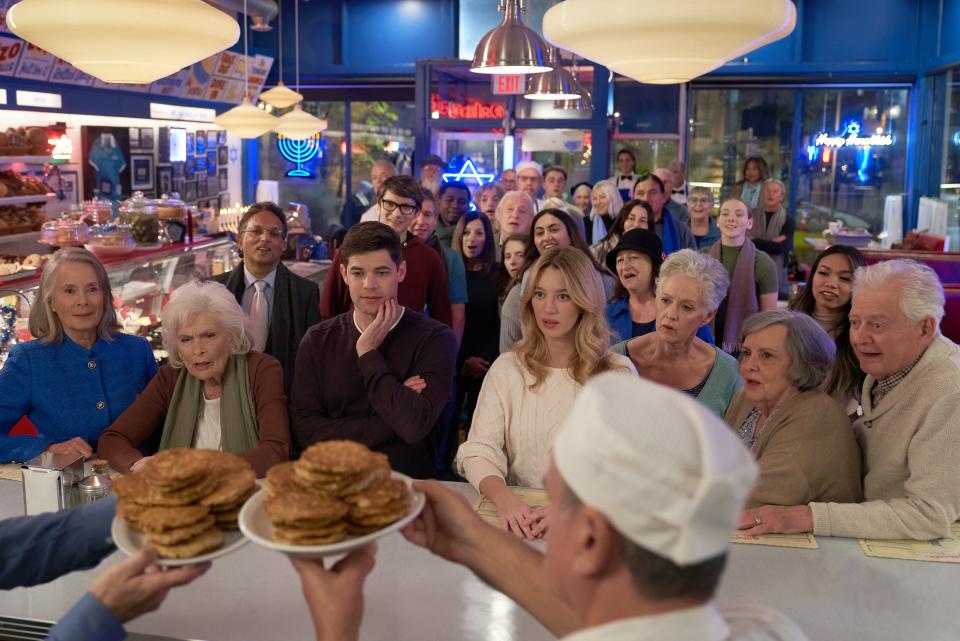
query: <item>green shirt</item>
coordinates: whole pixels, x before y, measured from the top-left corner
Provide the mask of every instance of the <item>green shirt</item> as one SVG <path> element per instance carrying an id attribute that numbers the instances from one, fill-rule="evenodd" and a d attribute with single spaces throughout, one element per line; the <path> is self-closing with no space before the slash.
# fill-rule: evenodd
<path id="1" fill-rule="evenodd" d="M 766 253 L 758 249 L 756 255 L 754 268 L 757 291 L 757 296 L 778 292 L 779 283 L 778 278 L 778 268 L 772 258 Z M 721 245 L 721 262 L 732 279 L 734 268 L 742 247 L 729 247 Z"/>

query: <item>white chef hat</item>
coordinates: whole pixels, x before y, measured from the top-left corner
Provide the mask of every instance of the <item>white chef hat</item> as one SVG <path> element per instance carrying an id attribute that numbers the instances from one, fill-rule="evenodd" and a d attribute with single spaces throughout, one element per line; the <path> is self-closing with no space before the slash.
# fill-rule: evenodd
<path id="1" fill-rule="evenodd" d="M 591 380 L 579 393 L 572 410 L 555 439 L 553 452 L 557 468 L 566 485 L 585 503 L 601 511 L 622 535 L 645 549 L 682 566 L 693 565 L 723 553 L 758 472 L 751 454 L 720 419 L 700 403 L 678 391 L 623 373 L 606 373 Z"/>
<path id="2" fill-rule="evenodd" d="M 517 174 L 526 169 L 534 169 L 542 178 L 543 173 L 543 169 L 542 165 L 538 162 L 530 160 L 525 160 L 517 163 L 515 170 Z"/>

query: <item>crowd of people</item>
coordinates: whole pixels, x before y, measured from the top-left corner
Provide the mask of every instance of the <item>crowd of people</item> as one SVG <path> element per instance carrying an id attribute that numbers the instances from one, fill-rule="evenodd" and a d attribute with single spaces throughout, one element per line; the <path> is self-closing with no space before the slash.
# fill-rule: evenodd
<path id="1" fill-rule="evenodd" d="M 678 571 L 691 566 L 714 577 L 693 601 L 706 608 L 722 567 L 724 537 L 696 551 L 651 535 L 610 496 L 668 481 L 643 476 L 656 451 L 683 462 L 692 438 L 716 449 L 739 476 L 727 505 L 695 505 L 679 528 L 689 529 L 714 516 L 749 534 L 807 532 L 830 536 L 931 540 L 947 535 L 960 514 L 960 433 L 954 416 L 960 408 L 960 349 L 938 331 L 944 312 L 944 290 L 931 268 L 905 259 L 868 265 L 857 249 L 835 245 L 818 256 L 805 286 L 782 309 L 777 302 L 795 225 L 783 207 L 784 190 L 759 157 L 746 160 L 741 182 L 729 187 L 715 217 L 713 192 L 686 184 L 682 162 L 639 176 L 632 152 L 620 150 L 615 177 L 568 187 L 566 170 L 526 161 L 476 190 L 461 182 L 438 182 L 432 159 L 419 180 L 378 161 L 371 173 L 377 196 L 337 249 L 322 291 L 281 264 L 287 229 L 284 213 L 275 203 L 255 203 L 243 215 L 236 240 L 244 262 L 217 279 L 188 282 L 173 292 L 163 311 L 163 340 L 170 361 L 158 369 L 146 340 L 119 333 L 106 271 L 93 255 L 80 248 L 61 248 L 44 269 L 29 326 L 36 340 L 14 346 L 0 375 L 0 459 L 23 462 L 45 451 L 90 456 L 95 449 L 118 472 L 138 471 L 155 451 L 175 447 L 213 448 L 241 454 L 260 476 L 316 441 L 350 438 L 388 456 L 393 469 L 419 479 L 462 478 L 496 505 L 502 531 L 519 539 L 555 538 L 597 509 L 606 530 Z M 423 484 L 431 516 L 408 528 L 407 537 L 456 562 L 454 521 L 478 528 L 441 486 Z M 513 582 L 534 578 L 497 577 L 491 568 L 470 567 L 538 614 L 549 601 L 531 602 Z M 544 487 L 560 507 L 531 509 L 511 490 L 512 486 Z M 374 555 L 370 550 L 348 558 L 344 568 L 361 584 Z M 38 436 L 9 436 L 9 430 L 24 415 L 37 427 Z M 306 592 L 326 570 L 298 563 Z M 653 515 L 671 507 L 637 497 L 636 512 Z M 501 552 L 522 567 L 538 560 L 511 546 Z M 690 464 L 695 483 L 714 483 L 709 470 Z M 607 465 L 633 486 L 611 489 Z M 570 632 L 549 615 L 550 629 Z"/>

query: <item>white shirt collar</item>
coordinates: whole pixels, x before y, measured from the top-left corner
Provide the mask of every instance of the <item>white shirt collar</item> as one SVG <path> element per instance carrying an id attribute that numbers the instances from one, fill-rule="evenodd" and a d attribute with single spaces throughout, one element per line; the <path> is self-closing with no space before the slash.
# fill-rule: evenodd
<path id="1" fill-rule="evenodd" d="M 258 280 L 264 280 L 270 288 L 274 287 L 277 272 L 276 268 L 265 277 L 263 279 L 259 279 L 250 272 L 244 264 L 244 270 L 245 288 L 247 288 L 254 284 Z"/>
<path id="2" fill-rule="evenodd" d="M 406 307 L 401 306 L 401 313 L 397 320 L 390 328 L 388 332 L 393 330 L 399 323 L 402 319 L 404 315 Z M 359 325 L 356 318 L 356 310 L 354 309 L 352 317 L 356 328 L 358 332 L 362 334 L 363 330 Z"/>
<path id="3" fill-rule="evenodd" d="M 705 605 L 656 615 L 624 619 L 579 631 L 565 637 L 561 641 L 723 641 L 730 638 L 730 629 L 713 603 Z"/>

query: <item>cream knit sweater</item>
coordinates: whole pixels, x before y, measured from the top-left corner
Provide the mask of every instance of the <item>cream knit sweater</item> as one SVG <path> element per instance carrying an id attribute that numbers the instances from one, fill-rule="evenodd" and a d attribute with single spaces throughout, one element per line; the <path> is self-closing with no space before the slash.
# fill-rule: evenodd
<path id="1" fill-rule="evenodd" d="M 872 407 L 870 391 L 876 379 L 867 375 L 863 390 L 863 414 L 854 424 L 863 455 L 864 491 L 865 502 L 852 504 L 836 503 L 810 503 L 813 513 L 815 534 L 846 537 L 929 540 L 949 536 L 951 524 L 960 516 L 960 348 L 945 337 L 938 336 L 905 379 L 882 399 L 877 408 Z"/>
<path id="2" fill-rule="evenodd" d="M 484 378 L 467 441 L 460 446 L 457 456 L 457 470 L 479 491 L 480 481 L 489 476 L 498 476 L 511 486 L 542 487 L 556 430 L 569 414 L 577 394 L 582 386 L 574 380 L 566 369 L 551 368 L 541 386 L 534 392 L 527 388 L 534 380 L 522 367 L 515 353 L 511 351 L 500 355 L 492 365 Z M 619 355 L 611 355 L 612 359 L 636 375 L 636 371 L 629 359 Z"/>

